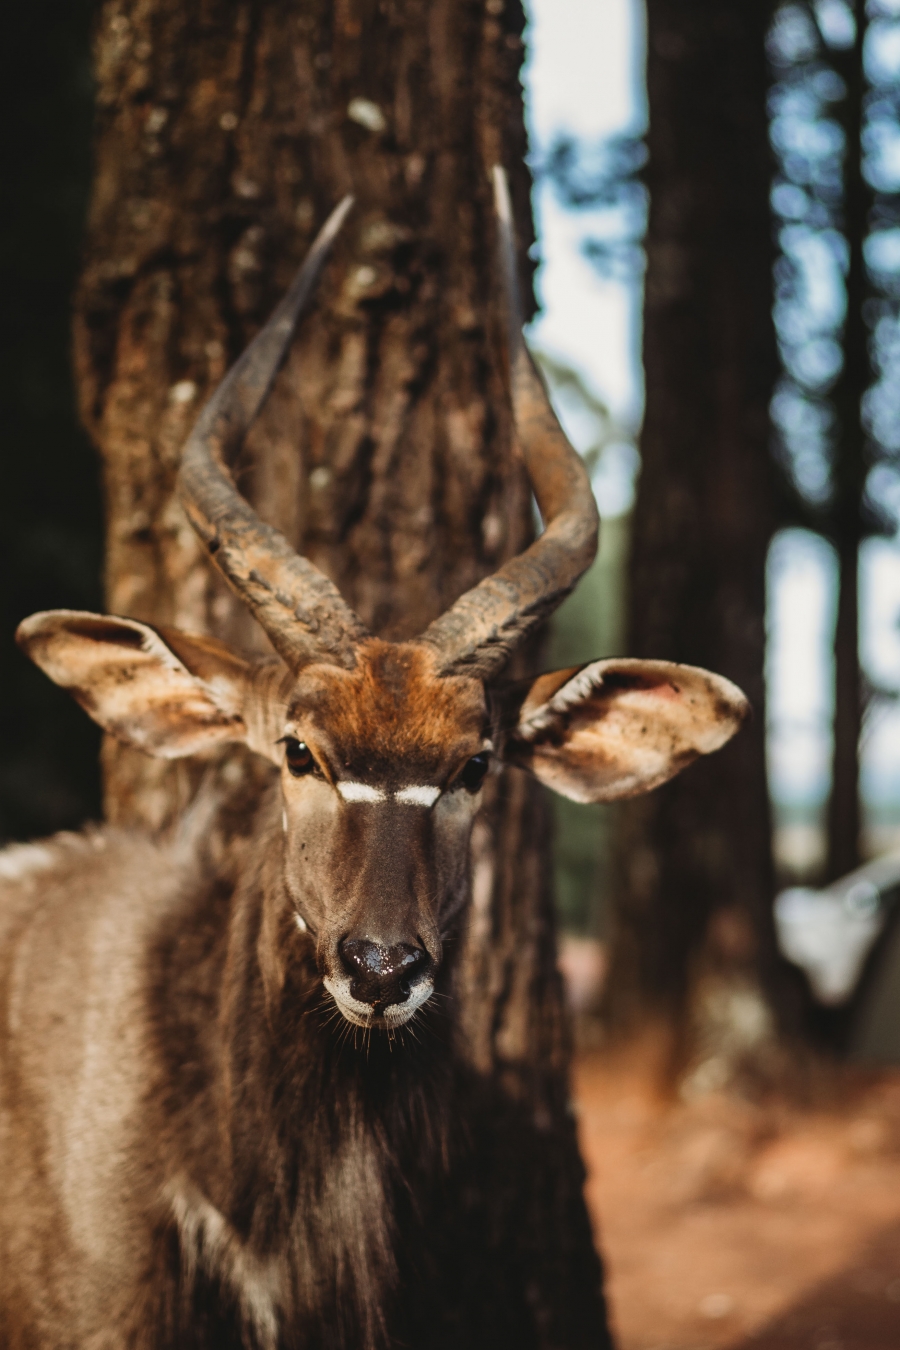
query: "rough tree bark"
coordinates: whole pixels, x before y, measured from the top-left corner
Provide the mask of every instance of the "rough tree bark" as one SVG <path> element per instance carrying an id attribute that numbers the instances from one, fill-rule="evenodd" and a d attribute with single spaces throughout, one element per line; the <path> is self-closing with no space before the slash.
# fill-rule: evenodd
<path id="1" fill-rule="evenodd" d="M 627 803 L 620 812 L 618 913 L 609 996 L 612 1016 L 621 1025 L 660 1011 L 683 1028 L 694 978 L 709 968 L 772 989 L 778 970 L 771 912 L 773 885 L 764 749 L 764 636 L 765 560 L 773 519 L 768 442 L 768 408 L 777 367 L 771 308 L 770 168 L 765 103 L 768 0 L 649 0 L 647 68 L 650 112 L 648 185 L 650 192 L 644 338 L 646 409 L 630 571 L 630 653 L 704 665 L 734 680 L 750 697 L 756 716 L 730 746 L 646 798 Z"/>
<path id="2" fill-rule="evenodd" d="M 260 512 L 332 578 L 372 631 L 395 639 L 411 635 L 528 539 L 531 504 L 511 442 L 493 261 L 489 166 L 509 165 L 523 248 L 532 242 L 519 71 L 524 17 L 514 0 L 107 0 L 99 14 L 96 50 L 98 113 L 95 178 L 85 268 L 77 303 L 76 354 L 83 416 L 103 456 L 108 513 L 107 607 L 111 611 L 215 634 L 250 649 L 266 641 L 205 563 L 172 493 L 180 448 L 205 398 L 274 304 L 327 212 L 349 190 L 357 195 L 355 211 L 281 378 L 249 441 L 240 485 Z M 521 1245 L 536 1275 L 528 1292 L 539 1346 L 603 1346 L 601 1281 L 581 1192 L 582 1171 L 567 1102 L 567 1042 L 555 963 L 545 803 L 523 774 L 504 774 L 476 832 L 473 913 L 466 965 L 466 1030 L 473 1063 L 537 1124 L 544 1142 L 539 1162 L 506 1163 L 498 1140 L 498 1177 L 523 1194 Z M 165 764 L 108 742 L 104 754 L 107 816 L 160 827 L 190 798 L 198 770 L 189 763 Z"/>

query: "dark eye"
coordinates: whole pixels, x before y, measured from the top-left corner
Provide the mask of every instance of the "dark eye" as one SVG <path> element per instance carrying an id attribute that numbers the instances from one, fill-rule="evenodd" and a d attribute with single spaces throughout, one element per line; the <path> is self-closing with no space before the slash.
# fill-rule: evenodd
<path id="1" fill-rule="evenodd" d="M 288 769 L 292 776 L 299 777 L 309 773 L 315 769 L 315 761 L 310 750 L 306 744 L 291 737 L 285 737 L 283 741 L 285 748 L 285 756 Z"/>
<path id="2" fill-rule="evenodd" d="M 485 752 L 472 757 L 466 764 L 458 777 L 457 782 L 469 792 L 475 794 L 481 787 L 488 770 L 490 762 L 490 755 Z"/>

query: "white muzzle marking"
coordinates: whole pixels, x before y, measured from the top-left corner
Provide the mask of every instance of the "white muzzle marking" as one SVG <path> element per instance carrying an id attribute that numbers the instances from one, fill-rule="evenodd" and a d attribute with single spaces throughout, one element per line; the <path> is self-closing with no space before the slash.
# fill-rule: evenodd
<path id="1" fill-rule="evenodd" d="M 355 999 L 351 994 L 349 979 L 325 977 L 322 982 L 334 999 L 339 1010 L 348 1021 L 362 1027 L 397 1028 L 409 1021 L 417 1010 L 427 1002 L 434 990 L 433 980 L 427 977 L 413 986 L 407 1001 L 386 1006 L 379 1016 L 375 1017 L 373 1006 Z"/>

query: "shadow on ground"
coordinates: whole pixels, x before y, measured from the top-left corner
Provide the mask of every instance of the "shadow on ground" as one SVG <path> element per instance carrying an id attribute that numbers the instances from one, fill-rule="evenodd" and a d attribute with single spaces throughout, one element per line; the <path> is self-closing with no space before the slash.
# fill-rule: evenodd
<path id="1" fill-rule="evenodd" d="M 900 1224 L 893 1224 L 879 1233 L 848 1268 L 822 1281 L 805 1293 L 794 1304 L 752 1335 L 733 1342 L 728 1350 L 897 1350 L 900 1345 Z"/>

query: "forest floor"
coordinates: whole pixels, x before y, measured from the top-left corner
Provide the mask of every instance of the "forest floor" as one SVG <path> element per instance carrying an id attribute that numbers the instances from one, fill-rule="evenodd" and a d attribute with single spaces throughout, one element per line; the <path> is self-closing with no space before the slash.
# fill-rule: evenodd
<path id="1" fill-rule="evenodd" d="M 711 1093 L 686 1101 L 660 1089 L 659 1056 L 646 1046 L 619 1051 L 582 1053 L 576 1062 L 575 1086 L 582 1146 L 589 1172 L 587 1194 L 607 1268 L 611 1310 L 620 1350 L 900 1350 L 900 1074 L 833 1069 L 803 1103 L 778 1096 L 754 1102 L 734 1093 Z"/>

